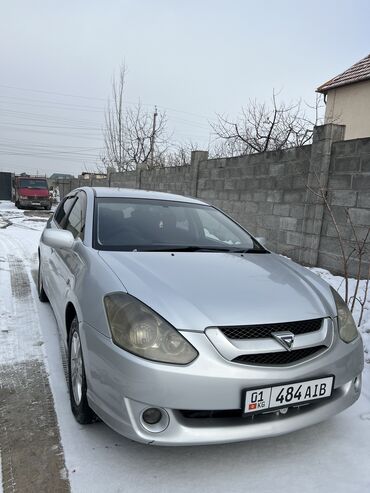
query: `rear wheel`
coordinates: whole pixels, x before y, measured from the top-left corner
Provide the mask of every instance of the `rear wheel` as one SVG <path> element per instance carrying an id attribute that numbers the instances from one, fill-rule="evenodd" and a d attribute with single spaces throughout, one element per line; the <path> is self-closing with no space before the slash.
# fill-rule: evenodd
<path id="1" fill-rule="evenodd" d="M 88 424 L 93 422 L 96 420 L 96 416 L 90 407 L 87 400 L 87 388 L 83 357 L 77 317 L 75 317 L 71 324 L 69 336 L 68 353 L 68 378 L 69 390 L 71 409 L 77 421 L 81 424 Z"/>
<path id="2" fill-rule="evenodd" d="M 43 285 L 42 277 L 41 272 L 41 258 L 39 257 L 38 277 L 37 280 L 37 287 L 39 300 L 42 302 L 47 302 L 49 301 L 47 296 L 44 290 Z"/>

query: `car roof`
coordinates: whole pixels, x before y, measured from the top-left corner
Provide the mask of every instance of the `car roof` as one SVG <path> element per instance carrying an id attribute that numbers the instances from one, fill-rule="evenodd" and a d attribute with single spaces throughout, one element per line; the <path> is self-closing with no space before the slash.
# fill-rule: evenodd
<path id="1" fill-rule="evenodd" d="M 139 198 L 159 200 L 175 201 L 180 202 L 193 203 L 207 205 L 209 205 L 200 200 L 175 194 L 169 193 L 136 189 L 123 188 L 107 187 L 91 187 L 95 193 L 96 197 L 103 198 L 114 198 L 118 197 L 127 198 Z M 89 187 L 83 187 L 86 188 L 91 188 Z"/>

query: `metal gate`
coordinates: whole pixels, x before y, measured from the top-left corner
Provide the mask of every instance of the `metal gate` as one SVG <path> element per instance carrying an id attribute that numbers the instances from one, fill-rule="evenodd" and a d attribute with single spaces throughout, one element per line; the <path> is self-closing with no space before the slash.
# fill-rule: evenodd
<path id="1" fill-rule="evenodd" d="M 11 200 L 12 196 L 12 173 L 8 172 L 0 172 L 0 200 Z"/>

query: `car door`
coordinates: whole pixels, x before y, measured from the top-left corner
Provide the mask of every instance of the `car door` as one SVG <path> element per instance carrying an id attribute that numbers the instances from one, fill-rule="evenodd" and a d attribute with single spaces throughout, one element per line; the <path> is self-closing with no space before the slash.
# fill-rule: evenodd
<path id="1" fill-rule="evenodd" d="M 66 219 L 63 224 L 63 229 L 70 231 L 75 238 L 75 242 L 72 248 L 67 250 L 58 249 L 56 252 L 56 262 L 58 266 L 58 274 L 59 278 L 58 289 L 58 311 L 60 315 L 60 326 L 64 331 L 65 325 L 65 309 L 67 300 L 73 299 L 73 294 L 77 278 L 85 265 L 81 253 L 83 245 L 86 211 L 86 196 L 85 192 L 81 191 L 77 194 L 75 201 L 72 206 Z"/>
<path id="2" fill-rule="evenodd" d="M 55 312 L 58 307 L 55 306 L 58 298 L 58 290 L 59 276 L 58 265 L 59 259 L 55 254 L 55 249 L 46 245 L 41 242 L 40 254 L 42 266 L 42 276 L 43 280 L 49 300 Z M 60 203 L 51 219 L 48 222 L 46 227 L 52 229 L 61 229 L 76 199 L 76 193 L 65 197 Z"/>

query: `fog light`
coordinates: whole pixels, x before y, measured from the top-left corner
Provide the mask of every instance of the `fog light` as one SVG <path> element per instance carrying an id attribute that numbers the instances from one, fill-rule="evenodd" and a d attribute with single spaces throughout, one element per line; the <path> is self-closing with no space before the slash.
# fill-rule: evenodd
<path id="1" fill-rule="evenodd" d="M 160 421 L 162 417 L 162 413 L 160 409 L 154 408 L 148 408 L 143 412 L 142 417 L 143 421 L 148 424 L 153 425 L 159 422 Z"/>
<path id="2" fill-rule="evenodd" d="M 140 423 L 143 428 L 148 431 L 152 433 L 158 433 L 162 432 L 168 428 L 170 421 L 170 417 L 166 410 L 162 408 L 157 408 L 151 407 L 143 410 L 140 415 Z"/>

